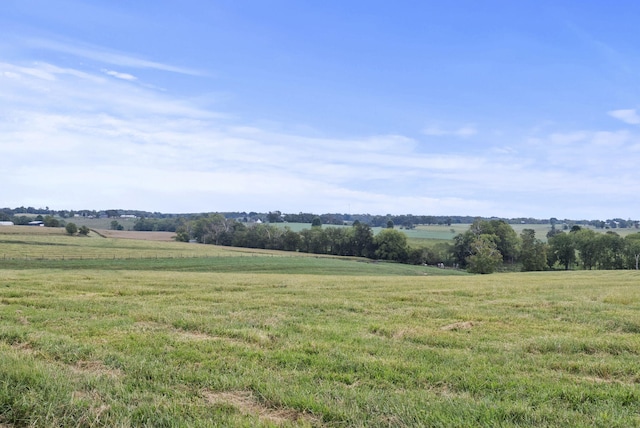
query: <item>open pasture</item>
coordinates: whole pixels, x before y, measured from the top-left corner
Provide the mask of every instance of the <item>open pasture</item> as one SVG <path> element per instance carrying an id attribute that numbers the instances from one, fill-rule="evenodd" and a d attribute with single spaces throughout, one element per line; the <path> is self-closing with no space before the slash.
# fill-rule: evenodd
<path id="1" fill-rule="evenodd" d="M 195 257 L 216 256 L 230 252 L 212 246 L 205 246 L 174 242 L 159 242 L 137 239 L 102 238 L 93 231 L 87 236 L 68 236 L 63 228 L 30 227 L 24 226 L 0 227 L 0 260 L 15 259 L 88 259 L 138 258 Z M 129 234 L 139 232 L 124 232 Z"/>
<path id="2" fill-rule="evenodd" d="M 567 272 L 489 275 L 433 276 L 390 269 L 393 265 L 310 257 L 274 257 L 262 252 L 251 257 L 114 260 L 56 260 L 0 261 L 0 426 L 156 426 L 578 426 L 640 426 L 640 274 L 632 271 Z M 129 251 L 141 243 L 123 239 L 121 251 Z M 63 237 L 91 247 L 94 238 Z M 219 265 L 202 263 L 188 268 L 194 260 L 218 260 Z"/>

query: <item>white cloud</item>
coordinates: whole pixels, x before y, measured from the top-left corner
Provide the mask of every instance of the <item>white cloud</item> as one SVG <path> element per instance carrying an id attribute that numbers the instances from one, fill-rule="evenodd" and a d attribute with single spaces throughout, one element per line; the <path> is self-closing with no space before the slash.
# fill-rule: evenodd
<path id="1" fill-rule="evenodd" d="M 618 110 L 613 110 L 608 112 L 609 115 L 614 118 L 624 122 L 628 124 L 636 125 L 640 124 L 640 116 L 635 109 L 620 109 Z"/>
<path id="2" fill-rule="evenodd" d="M 124 73 L 111 70 L 103 69 L 102 71 L 106 74 L 116 78 L 129 81 L 134 81 L 138 78 L 128 73 Z"/>
<path id="3" fill-rule="evenodd" d="M 424 135 L 431 136 L 449 136 L 460 137 L 464 138 L 473 136 L 478 133 L 477 129 L 473 126 L 468 125 L 455 129 L 443 129 L 437 126 L 433 126 L 425 128 L 422 132 Z"/>

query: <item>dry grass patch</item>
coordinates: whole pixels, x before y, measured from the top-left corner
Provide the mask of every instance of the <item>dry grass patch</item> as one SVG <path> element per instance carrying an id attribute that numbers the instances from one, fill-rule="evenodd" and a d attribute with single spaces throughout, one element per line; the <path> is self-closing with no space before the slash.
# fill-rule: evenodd
<path id="1" fill-rule="evenodd" d="M 73 365 L 69 366 L 72 372 L 79 374 L 85 375 L 87 374 L 97 376 L 104 376 L 112 378 L 120 378 L 124 376 L 121 370 L 109 367 L 105 365 L 100 361 L 78 361 Z"/>
<path id="2" fill-rule="evenodd" d="M 77 422 L 77 426 L 99 426 L 104 425 L 103 417 L 111 408 L 111 406 L 105 404 L 99 394 L 95 391 L 74 391 L 72 394 L 72 402 L 85 401 L 92 403 L 88 413 L 82 416 Z"/>
<path id="3" fill-rule="evenodd" d="M 32 355 L 36 353 L 36 352 L 32 347 L 30 343 L 26 342 L 15 342 L 10 345 L 11 349 L 24 354 L 27 355 Z"/>
<path id="4" fill-rule="evenodd" d="M 130 239 L 150 241 L 161 242 L 170 242 L 175 241 L 176 234 L 173 232 L 168 232 L 158 231 L 154 232 L 144 231 L 129 231 L 107 230 L 95 229 L 102 236 L 109 238 Z"/>
<path id="5" fill-rule="evenodd" d="M 473 321 L 467 321 L 463 322 L 458 322 L 454 323 L 441 327 L 441 330 L 447 331 L 451 331 L 468 330 L 474 327 L 479 325 L 479 322 Z"/>
<path id="6" fill-rule="evenodd" d="M 221 339 L 220 337 L 214 336 L 200 331 L 179 329 L 169 325 L 151 321 L 141 321 L 135 323 L 135 327 L 143 332 L 165 332 L 176 336 L 181 339 L 201 341 Z"/>
<path id="7" fill-rule="evenodd" d="M 251 391 L 231 391 L 217 392 L 209 390 L 205 390 L 201 393 L 209 405 L 224 405 L 231 406 L 235 408 L 244 415 L 257 417 L 263 422 L 277 425 L 281 425 L 290 423 L 303 422 L 317 426 L 319 422 L 307 414 L 290 409 L 278 409 L 269 407 L 259 402 Z"/>

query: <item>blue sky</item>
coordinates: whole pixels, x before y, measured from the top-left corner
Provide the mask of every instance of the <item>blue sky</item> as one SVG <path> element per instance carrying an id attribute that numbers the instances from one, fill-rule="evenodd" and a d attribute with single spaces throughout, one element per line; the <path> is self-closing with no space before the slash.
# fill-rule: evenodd
<path id="1" fill-rule="evenodd" d="M 31 206 L 58 209 L 135 209 L 166 212 L 253 211 L 375 213 L 590 219 L 639 218 L 638 191 L 640 180 L 640 32 L 637 25 L 640 3 L 629 1 L 359 1 L 233 1 L 199 0 L 139 2 L 96 0 L 5 0 L 0 3 L 0 131 L 1 207 Z"/>

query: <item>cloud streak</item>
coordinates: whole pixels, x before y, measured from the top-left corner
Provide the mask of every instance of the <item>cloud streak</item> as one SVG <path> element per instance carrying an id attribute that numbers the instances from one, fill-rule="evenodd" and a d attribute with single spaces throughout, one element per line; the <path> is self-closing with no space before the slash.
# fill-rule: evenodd
<path id="1" fill-rule="evenodd" d="M 120 79 L 130 81 L 134 81 L 138 78 L 128 73 L 124 73 L 111 70 L 103 69 L 102 71 L 106 74 L 113 77 Z"/>
<path id="2" fill-rule="evenodd" d="M 151 69 L 168 72 L 194 76 L 201 76 L 205 73 L 190 68 L 177 66 L 145 59 L 125 53 L 89 44 L 82 44 L 75 42 L 65 42 L 35 38 L 24 39 L 25 46 L 33 48 L 68 54 L 78 57 L 93 60 L 102 63 L 126 67 L 142 69 Z"/>

